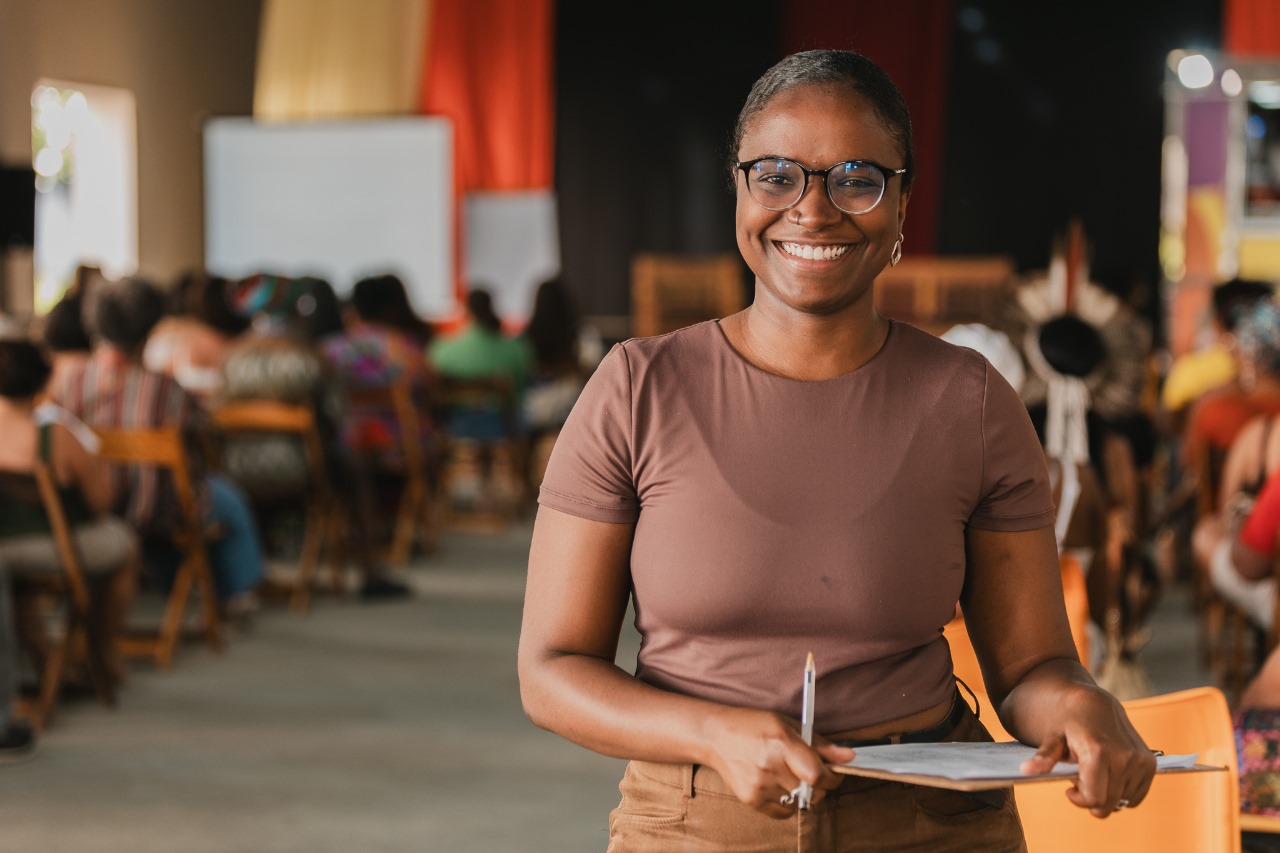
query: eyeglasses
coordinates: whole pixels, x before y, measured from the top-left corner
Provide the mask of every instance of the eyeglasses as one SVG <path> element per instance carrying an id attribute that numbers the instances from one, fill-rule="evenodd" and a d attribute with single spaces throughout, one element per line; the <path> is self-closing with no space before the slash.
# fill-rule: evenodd
<path id="1" fill-rule="evenodd" d="M 887 182 L 892 176 L 906 174 L 906 168 L 893 169 L 865 160 L 853 160 L 837 163 L 826 169 L 808 169 L 791 159 L 768 157 L 739 163 L 736 167 L 744 173 L 749 194 L 756 203 L 768 210 L 779 211 L 788 210 L 799 202 L 805 193 L 810 176 L 822 176 L 830 201 L 843 212 L 856 215 L 866 213 L 874 209 L 883 197 Z"/>

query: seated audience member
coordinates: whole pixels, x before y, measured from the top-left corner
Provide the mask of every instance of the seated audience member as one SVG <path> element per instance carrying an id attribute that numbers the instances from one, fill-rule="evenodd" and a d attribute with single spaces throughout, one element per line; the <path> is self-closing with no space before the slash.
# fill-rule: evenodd
<path id="1" fill-rule="evenodd" d="M 251 317 L 252 329 L 235 343 L 224 364 L 224 393 L 227 400 L 266 399 L 312 407 L 326 452 L 327 473 L 346 500 L 353 556 L 362 575 L 361 597 L 371 601 L 409 596 L 409 587 L 391 576 L 390 570 L 375 557 L 372 532 L 374 528 L 372 492 L 369 473 L 360 457 L 346 452 L 336 436 L 345 413 L 339 387 L 319 351 L 318 340 L 329 337 L 342 327 L 339 303 L 329 282 L 316 278 L 287 279 L 267 274 L 248 278 L 237 287 L 236 308 Z M 268 496 L 282 489 L 295 491 L 305 485 L 307 460 L 301 445 L 291 437 L 246 436 L 224 443 L 224 463 L 230 476 L 241 482 L 252 495 Z"/>
<path id="2" fill-rule="evenodd" d="M 105 469 L 69 430 L 60 423 L 42 422 L 36 416 L 35 401 L 47 383 L 52 368 L 39 346 L 28 340 L 0 339 L 0 434 L 6 437 L 0 445 L 0 478 L 29 478 L 38 459 L 46 465 L 53 475 L 91 590 L 93 625 L 89 626 L 117 677 L 122 673 L 114 646 L 133 596 L 138 550 L 135 533 L 123 520 L 111 513 L 111 493 Z M 43 506 L 29 503 L 8 503 L 0 498 L 0 561 L 13 577 L 61 572 L 61 563 Z M 34 641 L 37 658 L 48 654 L 46 631 L 35 613 L 25 636 Z"/>
<path id="3" fill-rule="evenodd" d="M 436 339 L 429 348 L 429 360 L 436 373 L 444 379 L 470 380 L 496 378 L 507 380 L 514 391 L 518 410 L 528 378 L 530 368 L 528 352 L 524 344 L 504 334 L 501 320 L 495 312 L 489 290 L 474 287 L 467 295 L 467 322 L 461 331 Z M 479 439 L 497 439 L 507 437 L 509 432 L 497 403 L 449 412 L 449 429 L 452 436 Z"/>
<path id="4" fill-rule="evenodd" d="M 1232 715 L 1238 763 L 1241 813 L 1280 818 L 1280 646 L 1271 652 L 1257 673 L 1246 686 Z"/>
<path id="5" fill-rule="evenodd" d="M 562 279 L 558 278 L 545 279 L 536 290 L 533 310 L 522 336 L 529 350 L 530 374 L 522 411 L 525 426 L 532 437 L 557 431 L 563 424 L 583 387 L 586 377 L 579 351 L 580 328 L 576 309 L 571 296 Z"/>
<path id="6" fill-rule="evenodd" d="M 1225 454 L 1246 422 L 1256 415 L 1280 413 L 1280 304 L 1269 298 L 1256 301 L 1238 309 L 1234 335 L 1238 374 L 1235 382 L 1203 396 L 1192 406 L 1183 447 L 1183 463 L 1193 470 L 1204 453 Z"/>
<path id="7" fill-rule="evenodd" d="M 1162 410 L 1171 421 L 1170 432 L 1175 435 L 1181 432 L 1186 414 L 1192 404 L 1208 393 L 1231 385 L 1236 381 L 1238 372 L 1233 334 L 1238 312 L 1255 302 L 1273 297 L 1273 287 L 1265 282 L 1234 278 L 1213 288 L 1207 329 L 1208 339 L 1195 349 L 1174 359 L 1161 385 L 1160 402 Z"/>
<path id="8" fill-rule="evenodd" d="M 426 450 L 433 442 L 433 433 L 429 404 L 433 377 L 426 358 L 425 343 L 431 339 L 430 326 L 412 313 L 402 281 L 393 275 L 365 277 L 355 283 L 350 301 L 353 314 L 343 330 L 320 339 L 317 344 L 330 370 L 343 387 L 354 389 L 388 387 L 399 381 L 406 381 L 420 404 L 420 442 Z M 402 461 L 398 420 L 394 411 L 381 411 L 346 405 L 339 438 L 349 452 L 374 454 L 377 458 Z"/>
<path id="9" fill-rule="evenodd" d="M 15 717 L 16 702 L 18 695 L 18 662 L 9 574 L 5 566 L 0 562 L 0 765 L 14 763 L 27 759 L 34 753 L 37 741 L 35 733 L 29 724 Z"/>
<path id="10" fill-rule="evenodd" d="M 181 279 L 170 294 L 170 311 L 150 333 L 143 354 L 143 363 L 147 369 L 171 376 L 189 393 L 195 395 L 204 405 L 213 405 L 221 391 L 222 363 L 235 338 L 247 330 L 249 323 L 230 306 L 229 282 L 222 278 L 201 273 L 191 273 Z"/>
<path id="11" fill-rule="evenodd" d="M 206 473 L 200 448 L 200 434 L 209 427 L 201 405 L 169 376 L 144 369 L 140 361 L 147 337 L 164 312 L 164 297 L 156 287 L 143 279 L 133 278 L 98 286 L 86 296 L 85 321 L 95 344 L 88 363 L 71 371 L 53 392 L 53 400 L 92 427 L 139 429 L 177 427 L 189 437 L 193 451 L 188 455 L 198 504 L 208 521 L 216 523 L 220 534 L 208 544 L 210 562 L 219 598 L 226 616 L 238 616 L 257 607 L 255 588 L 263 578 L 263 557 L 258 531 L 244 493 L 229 479 L 217 473 Z M 180 555 L 175 553 L 166 536 L 177 522 L 177 504 L 170 477 L 149 466 L 110 466 L 114 508 L 143 535 L 145 564 L 166 579 L 177 569 Z"/>
<path id="12" fill-rule="evenodd" d="M 1245 612 L 1256 626 L 1267 631 L 1273 623 L 1277 584 L 1271 572 L 1277 535 L 1280 530 L 1280 477 L 1272 476 L 1280 465 L 1280 416 L 1258 416 L 1246 425 L 1228 454 L 1223 473 L 1223 504 L 1221 512 L 1197 523 L 1195 543 L 1197 558 L 1208 567 L 1210 579 L 1216 591 Z M 1244 503 L 1237 504 L 1232 496 L 1238 496 Z"/>
<path id="13" fill-rule="evenodd" d="M 467 295 L 467 321 L 462 330 L 436 340 L 429 349 L 429 360 L 440 381 L 442 403 L 439 410 L 451 442 L 447 465 L 450 497 L 456 507 L 478 507 L 490 504 L 514 506 L 524 489 L 525 477 L 511 442 L 526 439 L 520 419 L 530 368 L 529 349 L 524 343 L 505 334 L 487 288 L 473 288 Z M 509 396 L 477 397 L 468 393 L 465 400 L 452 398 L 450 388 L 453 383 L 493 379 L 507 383 Z"/>

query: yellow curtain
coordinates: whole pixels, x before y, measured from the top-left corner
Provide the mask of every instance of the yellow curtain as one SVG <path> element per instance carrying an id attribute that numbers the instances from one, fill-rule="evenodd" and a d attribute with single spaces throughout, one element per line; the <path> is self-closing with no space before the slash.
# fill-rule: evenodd
<path id="1" fill-rule="evenodd" d="M 254 118 L 276 120 L 412 114 L 418 114 L 422 59 L 430 0 L 264 0 L 254 94 Z"/>

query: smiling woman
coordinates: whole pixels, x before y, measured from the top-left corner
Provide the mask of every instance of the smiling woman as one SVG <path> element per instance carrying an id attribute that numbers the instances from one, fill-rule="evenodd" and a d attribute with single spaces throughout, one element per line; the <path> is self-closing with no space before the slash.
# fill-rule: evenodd
<path id="1" fill-rule="evenodd" d="M 1063 605 L 1047 473 L 1039 442 L 1017 393 L 982 356 L 875 313 L 874 280 L 900 253 L 912 177 L 911 126 L 903 96 L 881 68 L 853 51 L 809 51 L 784 59 L 756 82 L 739 117 L 732 150 L 738 247 L 755 276 L 754 303 L 738 313 L 669 334 L 619 343 L 597 368 L 560 434 L 543 483 L 531 550 L 519 660 L 523 702 L 532 721 L 600 753 L 631 759 L 610 824 L 610 851 L 834 849 L 874 838 L 886 848 L 1025 850 L 1010 791 L 993 804 L 957 792 L 843 779 L 829 765 L 851 760 L 854 748 L 895 738 L 910 742 L 991 740 L 959 693 L 942 629 L 961 604 L 1004 728 L 1041 749 L 1025 769 L 1035 773 L 1068 756 L 1081 762 L 1081 779 L 1068 796 L 1100 817 L 1144 799 L 1155 762 L 1113 698 L 1097 688 L 1077 659 Z M 618 636 L 630 596 L 643 640 L 634 675 L 615 666 Z M 812 742 L 799 726 L 803 666 L 811 652 L 818 670 Z M 810 807 L 797 812 L 790 794 L 803 783 L 813 787 Z"/>

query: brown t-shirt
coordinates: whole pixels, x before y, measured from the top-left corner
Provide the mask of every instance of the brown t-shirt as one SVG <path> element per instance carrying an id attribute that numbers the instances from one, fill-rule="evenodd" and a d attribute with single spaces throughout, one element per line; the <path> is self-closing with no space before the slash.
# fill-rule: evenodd
<path id="1" fill-rule="evenodd" d="M 938 705 L 955 689 L 949 652 L 940 630 L 952 618 L 965 575 L 964 536 L 967 527 L 1014 532 L 1052 525 L 1054 517 L 1044 455 L 1024 406 L 1012 388 L 980 354 L 895 322 L 881 351 L 859 370 L 826 381 L 801 381 L 772 375 L 748 363 L 730 346 L 716 320 L 671 333 L 617 344 L 596 369 L 555 444 L 540 492 L 540 505 L 592 520 L 636 525 L 630 565 L 637 627 L 642 636 L 636 675 L 642 681 L 678 693 L 799 717 L 804 659 L 812 650 L 818 666 L 816 729 L 827 734 L 897 718 Z"/>

